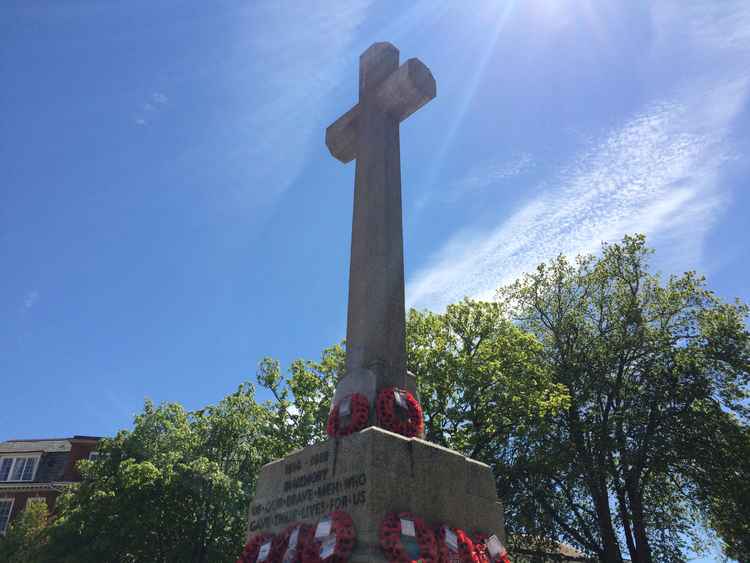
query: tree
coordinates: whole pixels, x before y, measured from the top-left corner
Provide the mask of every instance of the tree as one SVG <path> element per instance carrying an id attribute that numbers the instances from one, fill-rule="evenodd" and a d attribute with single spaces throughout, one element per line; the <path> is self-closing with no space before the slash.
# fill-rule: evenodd
<path id="1" fill-rule="evenodd" d="M 724 554 L 738 561 L 750 561 L 750 521 L 747 516 L 750 511 L 750 428 L 738 425 L 735 420 L 723 413 L 714 417 L 712 423 L 720 425 L 709 434 L 714 443 L 707 443 L 695 448 L 696 459 L 687 469 L 691 471 L 691 476 L 697 486 L 696 494 L 707 509 L 707 522 L 718 534 L 722 541 Z"/>
<path id="2" fill-rule="evenodd" d="M 46 502 L 27 503 L 26 507 L 10 525 L 5 536 L 0 538 L 0 561 L 8 563 L 37 563 L 46 543 L 45 527 L 47 523 L 48 514 Z"/>
<path id="3" fill-rule="evenodd" d="M 620 244 L 604 245 L 601 257 L 581 256 L 573 263 L 561 256 L 498 293 L 510 309 L 517 324 L 540 341 L 545 362 L 555 382 L 564 385 L 570 396 L 569 406 L 554 418 L 553 430 L 530 445 L 524 465 L 535 469 L 518 482 L 526 484 L 526 495 L 538 502 L 539 520 L 549 522 L 549 531 L 608 562 L 622 562 L 622 543 L 635 563 L 684 560 L 685 541 L 694 531 L 694 515 L 714 516 L 714 523 L 722 522 L 722 507 L 736 514 L 736 506 L 725 501 L 730 492 L 721 488 L 728 481 L 709 467 L 715 450 L 730 459 L 725 438 L 729 429 L 740 433 L 747 420 L 746 398 L 750 371 L 750 336 L 745 327 L 748 309 L 741 303 L 726 304 L 705 287 L 705 280 L 692 272 L 662 280 L 648 271 L 648 250 L 643 236 L 626 237 Z M 747 492 L 747 481 L 732 480 Z"/>
<path id="4" fill-rule="evenodd" d="M 342 345 L 335 345 L 324 350 L 320 362 L 299 359 L 292 362 L 287 378 L 283 375 L 278 361 L 271 358 L 264 358 L 260 365 L 257 376 L 259 384 L 271 392 L 274 400 L 267 403 L 267 408 L 274 413 L 274 428 L 279 437 L 292 449 L 299 449 L 327 439 L 326 425 L 336 383 L 345 370 L 345 352 Z"/>
<path id="5" fill-rule="evenodd" d="M 248 499 L 252 497 L 258 470 L 264 464 L 289 450 L 273 427 L 273 412 L 255 401 L 253 387 L 244 385 L 216 405 L 191 413 L 176 404 L 155 405 L 146 401 L 143 413 L 137 416 L 132 431 L 121 431 L 115 438 L 101 441 L 98 460 L 79 462 L 83 480 L 78 487 L 59 498 L 59 515 L 49 530 L 50 542 L 45 557 L 50 562 L 162 562 L 183 561 L 200 562 L 227 561 L 235 558 L 242 548 Z"/>

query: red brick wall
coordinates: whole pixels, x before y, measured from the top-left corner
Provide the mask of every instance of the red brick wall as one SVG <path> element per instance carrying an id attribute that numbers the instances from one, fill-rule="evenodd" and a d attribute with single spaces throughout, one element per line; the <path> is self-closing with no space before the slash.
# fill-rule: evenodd
<path id="1" fill-rule="evenodd" d="M 98 440 L 84 439 L 74 439 L 70 439 L 71 445 L 71 449 L 69 453 L 68 459 L 63 476 L 63 481 L 80 481 L 81 477 L 76 466 L 78 461 L 84 459 L 88 459 L 89 454 L 96 449 Z"/>
<path id="2" fill-rule="evenodd" d="M 14 502 L 11 511 L 9 524 L 13 519 L 17 517 L 19 513 L 25 509 L 28 498 L 42 497 L 46 500 L 48 509 L 50 512 L 54 509 L 55 501 L 59 494 L 57 491 L 32 491 L 18 492 L 0 491 L 0 499 L 13 498 Z"/>

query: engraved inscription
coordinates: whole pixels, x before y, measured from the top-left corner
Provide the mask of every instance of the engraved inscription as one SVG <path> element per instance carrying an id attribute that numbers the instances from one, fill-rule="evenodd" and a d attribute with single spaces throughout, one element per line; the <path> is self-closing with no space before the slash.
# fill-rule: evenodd
<path id="1" fill-rule="evenodd" d="M 290 480 L 286 480 L 283 487 L 285 492 L 295 489 L 311 485 L 325 479 L 328 473 L 328 469 L 325 469 L 302 475 Z"/>
<path id="2" fill-rule="evenodd" d="M 310 466 L 317 465 L 322 463 L 326 463 L 329 459 L 329 450 L 325 450 L 315 454 L 310 458 L 309 463 Z"/>
<path id="3" fill-rule="evenodd" d="M 286 474 L 290 474 L 294 472 L 298 471 L 302 469 L 302 464 L 301 460 L 296 460 L 286 464 L 284 469 Z"/>
<path id="4" fill-rule="evenodd" d="M 295 521 L 315 518 L 334 510 L 348 510 L 366 503 L 366 492 L 367 476 L 365 472 L 333 477 L 329 467 L 320 467 L 329 461 L 329 451 L 322 451 L 314 454 L 305 461 L 297 459 L 286 464 L 283 471 L 284 479 L 280 496 L 254 502 L 250 509 L 250 531 L 266 530 L 272 527 L 284 526 Z M 303 469 L 308 469 L 307 473 L 297 473 Z"/>

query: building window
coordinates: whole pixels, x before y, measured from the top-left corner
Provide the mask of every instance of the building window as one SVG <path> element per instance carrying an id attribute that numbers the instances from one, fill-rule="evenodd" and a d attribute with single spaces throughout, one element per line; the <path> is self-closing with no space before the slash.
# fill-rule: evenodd
<path id="1" fill-rule="evenodd" d="M 92 461 L 96 461 L 100 457 L 100 453 L 97 451 L 91 451 L 89 454 L 88 459 Z"/>
<path id="2" fill-rule="evenodd" d="M 9 521 L 14 499 L 10 498 L 0 498 L 0 534 L 5 534 L 7 527 Z"/>
<path id="3" fill-rule="evenodd" d="M 35 475 L 38 462 L 40 456 L 24 456 L 22 457 L 7 457 L 0 459 L 0 482 L 9 481 L 32 481 Z"/>
<path id="4" fill-rule="evenodd" d="M 8 477 L 9 477 L 11 468 L 13 464 L 13 458 L 2 458 L 0 461 L 0 482 L 7 481 Z"/>

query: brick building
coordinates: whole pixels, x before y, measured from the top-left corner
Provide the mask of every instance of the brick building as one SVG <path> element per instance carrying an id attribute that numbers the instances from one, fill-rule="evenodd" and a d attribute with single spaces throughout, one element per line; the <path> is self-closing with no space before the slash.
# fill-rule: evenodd
<path id="1" fill-rule="evenodd" d="M 57 497 L 67 485 L 79 481 L 81 477 L 76 467 L 77 462 L 83 459 L 88 459 L 94 455 L 99 438 L 88 436 L 74 436 L 69 438 L 26 440 L 10 440 L 0 443 L 0 534 L 4 534 L 10 521 L 14 518 L 31 502 L 45 502 L 52 512 Z"/>

